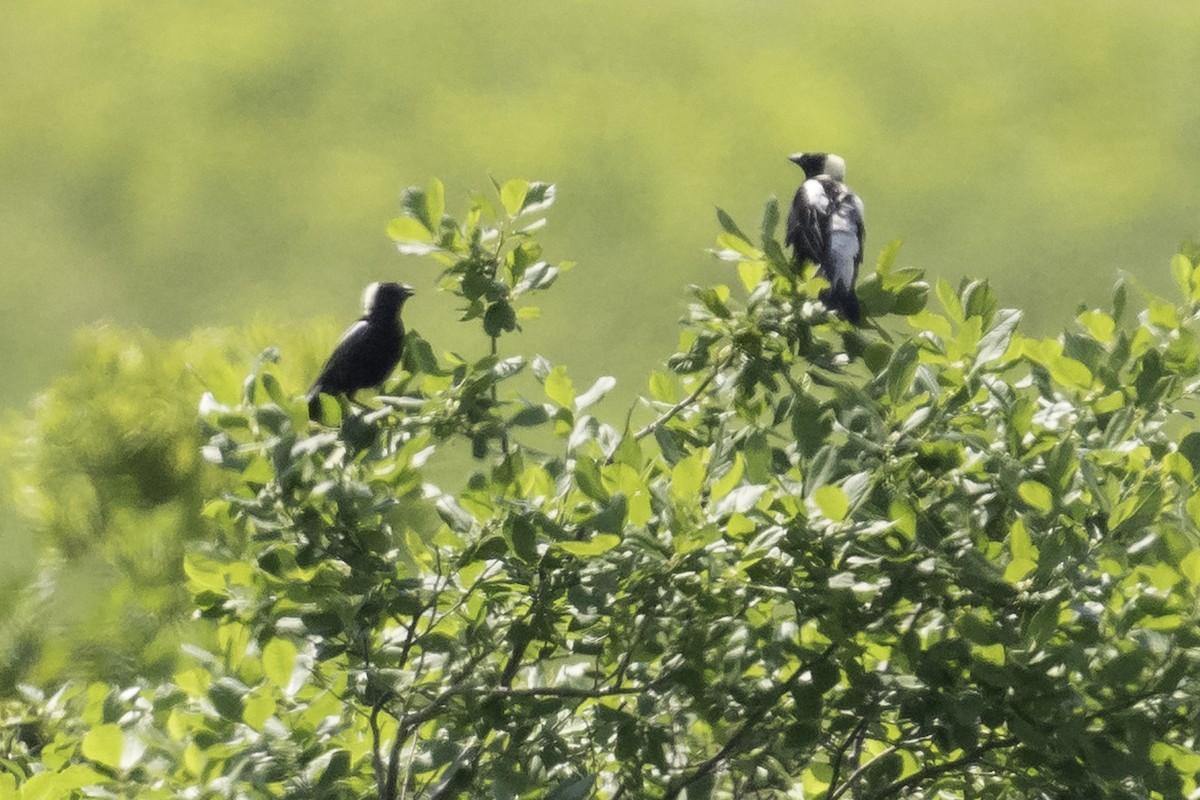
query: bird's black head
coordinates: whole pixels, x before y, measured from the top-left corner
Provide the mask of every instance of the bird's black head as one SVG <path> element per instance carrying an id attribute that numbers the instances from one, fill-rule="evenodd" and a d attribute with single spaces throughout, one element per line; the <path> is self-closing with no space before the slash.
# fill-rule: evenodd
<path id="1" fill-rule="evenodd" d="M 364 313 L 370 317 L 394 317 L 400 310 L 405 300 L 415 294 L 415 290 L 409 285 L 391 282 L 371 283 L 366 289 L 363 297 Z"/>
<path id="2" fill-rule="evenodd" d="M 804 172 L 807 180 L 822 175 L 827 175 L 835 180 L 842 181 L 845 176 L 845 162 L 841 157 L 834 154 L 821 152 L 802 152 L 789 156 L 789 161 L 798 165 Z"/>

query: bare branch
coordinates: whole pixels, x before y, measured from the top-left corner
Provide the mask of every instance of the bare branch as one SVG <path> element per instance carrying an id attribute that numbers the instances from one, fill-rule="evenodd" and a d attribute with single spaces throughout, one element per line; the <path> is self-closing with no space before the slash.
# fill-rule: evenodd
<path id="1" fill-rule="evenodd" d="M 768 714 L 781 697 L 790 691 L 796 682 L 815 665 L 827 659 L 834 651 L 837 643 L 831 643 L 824 651 L 811 661 L 798 666 L 792 674 L 768 694 L 757 713 L 749 715 L 717 753 L 697 766 L 690 775 L 671 781 L 664 794 L 665 800 L 676 800 L 690 785 L 714 772 L 728 759 L 742 748 L 742 743 L 749 738 L 755 728 Z"/>
<path id="2" fill-rule="evenodd" d="M 652 434 L 660 427 L 697 400 L 719 374 L 731 364 L 737 352 L 732 350 L 726 357 L 722 359 L 688 396 L 673 406 L 658 418 L 634 434 L 634 440 L 639 441 L 647 436 Z"/>
<path id="3" fill-rule="evenodd" d="M 863 716 L 835 752 L 832 762 L 832 775 L 829 783 L 830 791 L 834 790 L 838 783 L 844 757 L 846 753 L 855 741 L 861 736 L 869 722 L 869 716 Z"/>
<path id="4" fill-rule="evenodd" d="M 609 688 L 598 688 L 594 689 L 565 687 L 554 687 L 514 688 L 500 687 L 489 693 L 503 697 L 529 697 L 533 698 L 548 697 L 557 697 L 587 699 L 592 699 L 611 696 L 640 694 L 645 691 L 645 687 Z"/>
<path id="5" fill-rule="evenodd" d="M 828 800 L 836 800 L 844 794 L 847 790 L 856 785 L 857 782 L 875 763 L 896 751 L 897 747 L 893 745 L 886 748 L 866 763 L 859 766 L 849 775 L 844 783 L 836 791 L 832 791 L 828 796 Z M 862 737 L 860 735 L 855 737 L 859 750 L 861 750 Z"/>
<path id="6" fill-rule="evenodd" d="M 899 795 L 923 782 L 940 776 L 946 773 L 977 762 L 988 752 L 1016 745 L 1019 741 L 1014 737 L 1004 737 L 979 746 L 970 752 L 956 759 L 928 767 L 903 779 L 892 782 L 873 795 L 873 800 L 882 800 Z"/>

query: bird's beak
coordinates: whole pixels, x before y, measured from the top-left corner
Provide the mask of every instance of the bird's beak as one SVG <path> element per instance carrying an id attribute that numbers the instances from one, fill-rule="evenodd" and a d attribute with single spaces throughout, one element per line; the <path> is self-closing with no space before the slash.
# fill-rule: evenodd
<path id="1" fill-rule="evenodd" d="M 802 160 L 807 154 L 803 152 L 799 152 L 788 156 L 788 161 L 796 165 L 800 165 Z"/>

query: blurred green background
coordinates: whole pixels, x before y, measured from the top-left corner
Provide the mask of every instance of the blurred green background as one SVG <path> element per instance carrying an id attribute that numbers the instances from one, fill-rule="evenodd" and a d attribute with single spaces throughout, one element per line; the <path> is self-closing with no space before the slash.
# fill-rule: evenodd
<path id="1" fill-rule="evenodd" d="M 717 204 L 753 231 L 767 195 L 789 199 L 801 176 L 784 156 L 800 149 L 831 149 L 848 158 L 848 180 L 867 202 L 869 258 L 895 237 L 905 241 L 901 262 L 955 282 L 963 275 L 991 277 L 1004 303 L 1027 310 L 1026 330 L 1057 331 L 1081 302 L 1101 303 L 1121 268 L 1155 291 L 1170 292 L 1167 262 L 1181 240 L 1200 236 L 1200 19 L 1191 3 L 809 2 L 326 3 L 238 2 L 123 4 L 82 0 L 63 6 L 4 0 L 0 15 L 0 412 L 0 593 L 0 696 L 22 680 L 45 684 L 67 675 L 122 677 L 170 674 L 191 608 L 182 573 L 184 545 L 216 534 L 198 512 L 225 480 L 200 461 L 195 408 L 202 387 L 236 387 L 261 347 L 281 345 L 280 380 L 301 393 L 370 280 L 403 279 L 423 290 L 404 314 L 432 343 L 480 355 L 447 298 L 432 291 L 435 266 L 399 256 L 383 232 L 405 186 L 443 177 L 450 211 L 460 215 L 468 190 L 513 177 L 556 181 L 560 195 L 543 238 L 547 259 L 579 261 L 541 304 L 544 312 L 513 345 L 567 365 L 581 390 L 603 373 L 622 381 L 605 411 L 613 420 L 675 344 L 686 283 L 736 282 L 730 268 L 703 252 L 715 241 Z"/>
<path id="2" fill-rule="evenodd" d="M 101 319 L 176 337 L 198 326 L 237 324 L 260 313 L 301 326 L 349 322 L 366 281 L 397 278 L 431 289 L 432 267 L 397 255 L 383 232 L 403 186 L 442 176 L 452 211 L 491 175 L 554 180 L 561 189 L 546 237 L 549 258 L 580 261 L 530 330 L 529 348 L 582 370 L 581 381 L 612 372 L 633 392 L 674 343 L 683 284 L 731 279 L 706 253 L 715 233 L 714 204 L 753 227 L 768 193 L 790 198 L 800 174 L 783 156 L 799 149 L 834 149 L 849 160 L 848 182 L 866 199 L 870 258 L 893 237 L 906 241 L 901 260 L 955 281 L 964 274 L 992 277 L 1005 303 L 1025 308 L 1033 329 L 1057 329 L 1079 301 L 1100 301 L 1120 269 L 1130 269 L 1152 288 L 1167 290 L 1167 259 L 1182 239 L 1200 234 L 1200 16 L 1189 3 L 750 2 L 342 3 L 239 2 L 123 4 L 82 0 L 63 6 L 6 0 L 0 10 L 0 333 L 4 346 L 0 407 L 20 406 L 65 366 L 74 328 Z M 407 312 L 410 322 L 435 340 L 452 324 L 452 309 L 427 291 Z"/>

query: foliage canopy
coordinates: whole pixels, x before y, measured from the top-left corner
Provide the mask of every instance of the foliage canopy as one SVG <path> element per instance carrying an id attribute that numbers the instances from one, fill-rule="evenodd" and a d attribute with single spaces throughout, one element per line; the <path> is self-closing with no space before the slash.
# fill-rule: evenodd
<path id="1" fill-rule="evenodd" d="M 277 378 L 271 351 L 256 363 L 238 398 L 204 397 L 205 458 L 225 471 L 229 488 L 204 507 L 217 537 L 191 548 L 183 563 L 196 608 L 216 633 L 169 681 L 68 687 L 11 704 L 0 798 L 67 797 L 79 789 L 142 797 L 508 798 L 893 797 L 1182 797 L 1198 790 L 1200 533 L 1200 440 L 1191 415 L 1200 379 L 1200 267 L 1181 255 L 1170 266 L 1184 298 L 1176 306 L 1119 282 L 1109 309 L 1084 308 L 1060 338 L 1026 338 L 984 282 L 928 285 L 887 246 L 859 289 L 871 326 L 855 330 L 819 306 L 820 279 L 794 273 L 776 238 L 780 211 L 772 198 L 753 237 L 722 211 L 716 250 L 746 296 L 724 284 L 697 288 L 669 371 L 649 376 L 649 396 L 614 425 L 595 410 L 614 381 L 601 375 L 580 392 L 565 367 L 509 351 L 535 293 L 550 289 L 566 264 L 547 261 L 536 238 L 554 186 L 510 180 L 450 217 L 439 181 L 407 192 L 389 231 L 403 253 L 428 257 L 442 268 L 437 286 L 461 299 L 464 323 L 479 326 L 481 357 L 444 353 L 411 332 L 402 372 L 374 408 L 328 407 L 335 429 L 310 427 L 303 402 Z M 474 457 L 460 491 L 430 483 L 425 468 L 455 440 L 469 440 Z"/>

